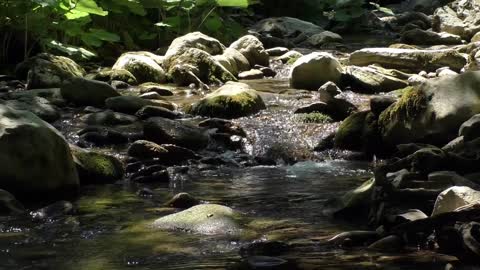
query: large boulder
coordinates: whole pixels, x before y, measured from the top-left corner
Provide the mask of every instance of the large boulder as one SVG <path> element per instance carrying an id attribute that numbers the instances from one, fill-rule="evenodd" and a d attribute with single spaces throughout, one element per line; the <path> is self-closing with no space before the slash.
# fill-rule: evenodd
<path id="1" fill-rule="evenodd" d="M 446 190 L 439 194 L 436 200 L 432 214 L 434 216 L 442 213 L 451 212 L 461 207 L 474 203 L 480 203 L 480 192 L 469 187 L 463 186 L 454 186 Z"/>
<path id="2" fill-rule="evenodd" d="M 379 127 L 384 141 L 390 144 L 396 144 L 427 141 L 430 143 L 446 143 L 457 136 L 458 129 L 462 124 L 472 116 L 480 112 L 480 72 L 467 72 L 463 74 L 432 80 L 417 87 L 411 87 L 406 90 L 400 100 L 396 103 L 392 105 L 381 114 L 379 118 Z"/>
<path id="3" fill-rule="evenodd" d="M 60 118 L 60 114 L 58 110 L 54 104 L 45 98 L 39 96 L 29 95 L 25 95 L 19 97 L 15 99 L 4 101 L 0 101 L 1 103 L 10 107 L 17 110 L 23 110 L 30 111 L 43 120 L 52 123 Z"/>
<path id="4" fill-rule="evenodd" d="M 378 132 L 377 120 L 374 114 L 369 111 L 363 111 L 351 115 L 344 120 L 335 134 L 334 141 L 334 146 L 337 148 L 358 151 L 363 151 L 369 153 L 373 153 L 380 149 L 378 149 L 380 139 Z"/>
<path id="5" fill-rule="evenodd" d="M 242 220 L 242 215 L 229 207 L 213 204 L 201 204 L 180 212 L 162 217 L 156 220 L 153 224 L 154 227 L 158 229 L 182 231 L 208 235 L 240 235 L 243 229 Z"/>
<path id="6" fill-rule="evenodd" d="M 203 148 L 208 144 L 209 138 L 204 132 L 203 129 L 179 121 L 158 117 L 152 117 L 147 120 L 144 125 L 144 137 L 148 140 L 160 144 L 173 144 L 195 150 Z"/>
<path id="7" fill-rule="evenodd" d="M 247 58 L 252 68 L 254 65 L 269 66 L 269 56 L 264 47 L 262 43 L 259 39 L 252 35 L 247 35 L 242 37 L 230 45 L 230 48 L 234 49 L 238 51 Z"/>
<path id="8" fill-rule="evenodd" d="M 195 48 L 203 51 L 211 55 L 219 55 L 223 53 L 225 49 L 225 47 L 221 42 L 214 38 L 208 36 L 200 32 L 193 32 L 177 38 L 173 40 L 168 49 L 165 55 L 165 59 L 164 66 L 168 68 L 171 66 L 171 62 L 177 57 L 185 53 L 188 49 Z"/>
<path id="9" fill-rule="evenodd" d="M 258 112 L 266 108 L 265 104 L 260 96 L 258 92 L 245 83 L 229 82 L 217 90 L 209 94 L 199 101 L 195 103 L 189 108 L 188 112 L 195 115 L 224 118 L 236 118 L 250 115 Z"/>
<path id="10" fill-rule="evenodd" d="M 351 65 L 362 66 L 377 64 L 385 68 L 399 69 L 399 70 L 417 73 L 424 70 L 429 71 L 435 71 L 442 67 L 449 66 L 452 70 L 459 71 L 467 64 L 467 59 L 466 55 L 461 54 L 456 51 L 451 49 L 431 50 L 401 49 L 391 48 L 366 48 L 354 52 L 350 55 L 349 62 Z"/>
<path id="11" fill-rule="evenodd" d="M 201 85 L 204 83 L 208 84 L 213 83 L 223 83 L 229 81 L 235 81 L 236 77 L 223 66 L 210 54 L 202 50 L 195 48 L 189 48 L 180 55 L 171 60 L 168 70 L 168 75 L 177 85 L 184 86 L 191 84 Z"/>
<path id="12" fill-rule="evenodd" d="M 113 66 L 111 70 L 126 70 L 130 72 L 136 79 L 137 83 L 152 82 L 156 82 L 161 83 L 166 82 L 166 77 L 165 72 L 161 65 L 162 65 L 163 60 L 158 56 L 148 52 L 128 52 L 121 55 Z"/>
<path id="13" fill-rule="evenodd" d="M 50 88 L 58 87 L 66 80 L 73 77 L 83 77 L 85 74 L 85 70 L 73 60 L 69 58 L 61 56 L 57 56 L 45 53 L 42 53 L 19 64 L 16 68 L 16 75 L 18 79 L 27 79 L 27 89 Z"/>
<path id="14" fill-rule="evenodd" d="M 353 214 L 359 214 L 363 213 L 362 209 L 369 209 L 371 202 L 372 193 L 374 192 L 375 184 L 375 179 L 373 178 L 363 183 L 361 186 L 360 186 L 346 193 L 342 196 L 338 198 L 334 198 L 327 201 L 322 210 L 322 214 L 330 216 L 343 215 L 348 213 Z"/>
<path id="15" fill-rule="evenodd" d="M 70 152 L 70 148 L 63 137 L 56 129 L 33 114 L 26 111 L 16 110 L 4 105 L 0 105 L 0 162 L 4 165 L 2 170 L 0 170 L 0 188 L 5 189 L 15 194 L 32 197 L 39 196 L 46 194 L 50 196 L 57 196 L 62 194 L 54 192 L 68 191 L 77 188 L 79 184 L 77 172 Z"/>
<path id="16" fill-rule="evenodd" d="M 236 76 L 241 72 L 246 71 L 250 69 L 250 64 L 248 60 L 245 56 L 235 49 L 231 48 L 227 48 L 222 55 L 215 55 L 214 58 L 216 60 L 230 72 L 234 75 Z"/>
<path id="17" fill-rule="evenodd" d="M 65 81 L 61 88 L 61 93 L 64 99 L 76 105 L 83 106 L 88 106 L 103 107 L 105 104 L 105 100 L 112 97 L 121 96 L 113 87 L 108 84 L 104 82 L 92 80 L 81 78 L 72 78 L 66 81 Z"/>
<path id="18" fill-rule="evenodd" d="M 289 77 L 290 79 L 290 86 L 294 88 L 313 90 L 316 90 L 324 84 L 330 81 L 336 83 L 340 81 L 342 74 L 343 68 L 337 59 L 328 53 L 320 52 L 316 52 L 300 57 L 292 66 Z"/>

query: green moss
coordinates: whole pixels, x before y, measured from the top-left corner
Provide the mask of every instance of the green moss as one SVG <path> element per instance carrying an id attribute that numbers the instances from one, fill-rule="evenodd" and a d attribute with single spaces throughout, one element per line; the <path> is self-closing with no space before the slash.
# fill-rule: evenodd
<path id="1" fill-rule="evenodd" d="M 342 123 L 336 133 L 335 138 L 335 147 L 352 150 L 359 150 L 362 148 L 362 144 L 361 140 L 364 130 L 366 118 L 369 112 L 369 111 L 362 112 L 356 113 L 346 118 Z"/>
<path id="2" fill-rule="evenodd" d="M 318 124 L 324 123 L 328 123 L 333 122 L 333 120 L 330 116 L 320 113 L 316 112 L 312 112 L 314 113 L 300 114 L 299 113 L 298 118 L 301 122 L 306 123 L 320 123 Z"/>
<path id="3" fill-rule="evenodd" d="M 425 110 L 427 106 L 428 98 L 422 90 L 418 88 L 412 87 L 408 87 L 403 90 L 403 94 L 399 101 L 392 105 L 383 112 L 381 114 L 379 117 L 379 122 L 380 126 L 386 126 L 393 121 L 409 121 L 415 119 L 419 115 Z"/>
<path id="4" fill-rule="evenodd" d="M 302 55 L 295 55 L 291 57 L 287 62 L 288 65 L 293 65 L 298 59 L 302 57 Z"/>
<path id="5" fill-rule="evenodd" d="M 120 179 L 123 177 L 124 171 L 123 166 L 119 160 L 112 156 L 104 154 L 91 151 L 86 151 L 77 148 L 72 150 L 75 162 L 77 165 L 77 169 L 79 173 L 81 184 L 102 183 L 106 183 L 115 181 Z"/>

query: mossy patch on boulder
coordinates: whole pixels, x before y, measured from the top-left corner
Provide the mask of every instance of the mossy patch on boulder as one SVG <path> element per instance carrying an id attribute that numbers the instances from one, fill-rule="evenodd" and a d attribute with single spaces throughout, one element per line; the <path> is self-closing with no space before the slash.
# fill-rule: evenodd
<path id="1" fill-rule="evenodd" d="M 265 104 L 259 94 L 247 84 L 234 82 L 229 82 L 217 90 L 209 94 L 189 108 L 188 112 L 192 114 L 211 117 L 226 118 L 228 119 L 246 116 L 256 113 L 266 108 Z"/>
<path id="2" fill-rule="evenodd" d="M 369 154 L 375 153 L 381 150 L 381 142 L 378 129 L 376 116 L 370 111 L 363 111 L 361 112 L 355 113 L 345 119 L 340 126 L 335 134 L 334 143 L 335 147 L 342 149 L 357 151 L 363 151 Z"/>
<path id="3" fill-rule="evenodd" d="M 104 69 L 99 72 L 91 76 L 93 78 L 91 79 L 107 82 L 117 81 L 121 81 L 127 83 L 131 85 L 135 85 L 137 84 L 137 80 L 133 74 L 127 70 L 123 69 Z"/>
<path id="4" fill-rule="evenodd" d="M 71 148 L 72 152 L 79 176 L 81 184 L 93 184 L 110 183 L 122 178 L 124 174 L 123 164 L 115 157 L 95 151 L 91 151 L 72 146 Z"/>
<path id="5" fill-rule="evenodd" d="M 166 81 L 165 71 L 161 66 L 159 57 L 151 53 L 145 52 L 130 52 L 122 54 L 119 58 L 112 68 L 112 70 L 126 70 L 130 72 L 136 79 L 138 83 L 149 82 L 157 82 L 161 83 Z"/>

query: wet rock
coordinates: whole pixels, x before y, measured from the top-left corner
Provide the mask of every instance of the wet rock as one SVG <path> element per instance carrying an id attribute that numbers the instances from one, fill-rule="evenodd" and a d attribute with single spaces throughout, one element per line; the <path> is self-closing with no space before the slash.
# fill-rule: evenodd
<path id="1" fill-rule="evenodd" d="M 380 142 L 376 117 L 369 111 L 364 111 L 362 112 L 358 112 L 351 115 L 344 120 L 338 129 L 335 136 L 335 147 L 342 149 L 365 151 L 368 153 L 372 153 L 381 150 Z"/>
<path id="2" fill-rule="evenodd" d="M 395 103 L 398 99 L 392 96 L 376 96 L 370 99 L 370 106 L 371 110 L 374 115 L 378 116 L 391 105 Z"/>
<path id="3" fill-rule="evenodd" d="M 138 140 L 131 144 L 127 152 L 129 156 L 134 157 L 141 160 L 150 159 L 154 159 L 158 160 L 161 164 L 170 165 L 174 165 L 179 164 L 192 159 L 194 160 L 200 158 L 194 152 L 186 148 L 181 147 L 169 144 L 165 144 L 159 145 L 155 143 L 148 141 L 142 140 Z"/>
<path id="4" fill-rule="evenodd" d="M 124 172 L 123 163 L 113 156 L 94 151 L 87 150 L 76 147 L 72 147 L 72 153 L 78 172 L 81 185 L 90 184 L 95 184 L 112 183 L 123 178 Z"/>
<path id="5" fill-rule="evenodd" d="M 348 66 L 345 70 L 346 76 L 342 79 L 346 83 L 350 85 L 356 90 L 365 92 L 369 93 L 388 92 L 399 89 L 404 88 L 408 86 L 406 79 L 410 76 L 406 74 L 399 71 L 393 70 L 384 69 L 379 67 L 373 66 L 364 67 Z"/>
<path id="6" fill-rule="evenodd" d="M 332 98 L 328 103 L 321 102 L 317 102 L 297 109 L 294 113 L 296 114 L 303 113 L 312 113 L 316 112 L 325 114 L 331 116 L 335 120 L 339 121 L 343 120 L 354 113 L 358 110 L 356 106 L 349 102 L 343 99 L 336 98 Z"/>
<path id="7" fill-rule="evenodd" d="M 164 98 L 159 94 L 156 92 L 147 92 L 142 94 L 138 97 L 145 99 L 160 100 Z"/>
<path id="8" fill-rule="evenodd" d="M 186 86 L 192 84 L 199 86 L 215 83 L 220 84 L 229 81 L 236 81 L 236 77 L 217 61 L 213 56 L 202 50 L 194 48 L 190 48 L 177 57 L 172 59 L 167 71 L 168 75 L 172 78 L 175 83 L 180 86 Z"/>
<path id="9" fill-rule="evenodd" d="M 194 206 L 200 204 L 200 201 L 194 197 L 187 193 L 182 192 L 177 194 L 171 199 L 167 202 L 164 204 L 170 207 L 186 209 Z"/>
<path id="10" fill-rule="evenodd" d="M 395 225 L 413 221 L 427 218 L 428 216 L 420 210 L 416 209 L 411 209 L 409 210 L 393 216 L 387 217 L 388 220 L 390 224 Z"/>
<path id="11" fill-rule="evenodd" d="M 293 64 L 294 63 L 303 56 L 303 54 L 299 52 L 292 50 L 291 50 L 282 55 L 275 58 L 273 59 L 276 61 L 280 61 L 283 63 Z"/>
<path id="12" fill-rule="evenodd" d="M 60 114 L 56 106 L 55 106 L 48 100 L 42 97 L 30 95 L 25 95 L 13 100 L 8 100 L 4 102 L 0 101 L 3 104 L 17 110 L 23 110 L 31 112 L 43 120 L 49 122 L 54 122 L 60 118 Z"/>
<path id="13" fill-rule="evenodd" d="M 137 116 L 141 119 L 147 119 L 151 117 L 161 117 L 171 119 L 176 119 L 181 118 L 181 114 L 179 113 L 166 108 L 156 106 L 152 106 L 151 105 L 147 106 L 144 106 L 134 114 Z"/>
<path id="14" fill-rule="evenodd" d="M 432 31 L 419 29 L 413 29 L 403 33 L 401 38 L 401 42 L 417 45 L 451 45 L 462 44 L 462 39 L 460 36 L 447 33 L 444 32 L 438 33 Z"/>
<path id="15" fill-rule="evenodd" d="M 479 189 L 480 187 L 479 185 L 459 175 L 455 172 L 451 171 L 437 171 L 429 174 L 428 175 L 428 181 L 435 183 L 442 186 L 443 189 L 450 188 L 448 187 L 455 186 L 466 186 L 475 189 Z"/>
<path id="16" fill-rule="evenodd" d="M 93 75 L 91 79 L 105 82 L 110 83 L 114 81 L 118 81 L 126 83 L 129 85 L 135 85 L 137 84 L 137 80 L 134 75 L 127 70 L 123 69 L 105 69 Z"/>
<path id="17" fill-rule="evenodd" d="M 242 137 L 246 137 L 247 136 L 245 131 L 239 126 L 232 122 L 224 119 L 216 118 L 210 118 L 199 123 L 199 127 L 204 127 L 210 129 L 216 129 L 216 132 L 224 133 L 232 135 L 237 135 Z"/>
<path id="18" fill-rule="evenodd" d="M 180 212 L 162 217 L 156 220 L 153 224 L 154 227 L 158 229 L 182 231 L 208 235 L 241 235 L 243 227 L 241 221 L 242 218 L 240 214 L 231 208 L 225 206 L 214 204 L 201 204 Z"/>
<path id="19" fill-rule="evenodd" d="M 126 125 L 132 124 L 138 121 L 138 118 L 134 116 L 126 114 L 116 112 L 109 110 L 104 111 L 92 113 L 86 115 L 81 118 L 86 124 L 91 125 L 107 126 Z"/>
<path id="20" fill-rule="evenodd" d="M 314 150 L 315 151 L 319 152 L 334 148 L 334 143 L 335 133 L 333 133 L 329 135 L 321 140 L 320 141 L 315 147 Z"/>
<path id="21" fill-rule="evenodd" d="M 480 79 L 480 72 L 467 72 L 457 76 L 448 77 L 430 81 L 417 87 L 409 88 L 405 91 L 402 97 L 398 102 L 391 106 L 381 114 L 378 121 L 383 140 L 390 144 L 397 144 L 427 140 L 431 143 L 438 144 L 443 144 L 448 142 L 457 136 L 458 127 L 470 117 L 479 112 L 479 106 L 480 100 L 476 98 L 478 90 L 477 84 Z"/>
<path id="22" fill-rule="evenodd" d="M 130 175 L 128 179 L 133 182 L 140 183 L 169 183 L 170 179 L 170 175 L 165 166 L 158 164 L 149 165 L 140 167 L 137 171 Z"/>
<path id="23" fill-rule="evenodd" d="M 84 69 L 74 61 L 66 57 L 52 55 L 46 53 L 42 53 L 23 62 L 17 65 L 15 73 L 17 78 L 22 79 L 27 79 L 27 89 L 46 88 L 51 88 L 58 87 L 66 80 L 73 77 L 83 77 L 85 73 Z"/>
<path id="24" fill-rule="evenodd" d="M 173 144 L 195 150 L 204 148 L 208 142 L 208 136 L 204 133 L 202 129 L 181 122 L 159 117 L 154 117 L 147 120 L 144 125 L 144 135 L 146 139 L 159 144 Z"/>
<path id="25" fill-rule="evenodd" d="M 115 97 L 109 98 L 105 100 L 106 107 L 111 110 L 128 114 L 135 114 L 137 111 L 146 106 L 151 106 L 162 107 L 170 110 L 174 110 L 175 106 L 171 103 L 167 101 L 161 100 L 149 100 L 134 96 L 119 96 Z"/>
<path id="26" fill-rule="evenodd" d="M 289 269 L 296 269 L 286 260 L 281 258 L 265 256 L 251 256 L 253 257 L 249 257 L 246 261 L 247 266 L 248 264 L 248 269 L 277 269 L 281 270 L 284 269 L 284 270 Z"/>
<path id="27" fill-rule="evenodd" d="M 129 137 L 121 132 L 111 128 L 99 126 L 90 126 L 81 130 L 76 134 L 80 136 L 80 145 L 85 147 L 90 146 L 89 143 L 90 143 L 96 146 L 102 146 L 111 145 L 124 144 L 129 141 Z"/>
<path id="28" fill-rule="evenodd" d="M 328 31 L 324 31 L 317 34 L 311 36 L 307 39 L 307 43 L 311 46 L 318 48 L 321 48 L 323 44 L 324 45 L 330 43 L 342 43 L 343 39 L 339 34 Z"/>
<path id="29" fill-rule="evenodd" d="M 238 76 L 239 79 L 243 80 L 247 80 L 262 79 L 264 76 L 263 72 L 257 69 L 252 69 L 252 70 L 241 72 Z"/>
<path id="30" fill-rule="evenodd" d="M 10 193 L 5 190 L 1 189 L 0 190 L 0 216 L 6 215 L 10 215 L 21 214 L 26 212 L 26 210 L 22 204 Z"/>
<path id="31" fill-rule="evenodd" d="M 31 215 L 33 220 L 37 221 L 52 220 L 57 219 L 61 217 L 66 215 L 70 215 L 75 213 L 75 209 L 72 203 L 68 201 L 59 201 L 45 207 L 29 213 Z"/>
<path id="32" fill-rule="evenodd" d="M 340 198 L 336 198 L 328 200 L 325 204 L 321 212 L 326 215 L 331 216 L 343 215 L 347 213 L 356 214 L 360 216 L 362 211 L 357 211 L 359 210 L 367 208 L 371 202 L 371 198 L 373 190 L 375 186 L 375 179 L 373 178 L 363 183 L 360 187 L 348 192 Z"/>
<path id="33" fill-rule="evenodd" d="M 172 96 L 174 95 L 172 91 L 168 88 L 160 84 L 154 83 L 148 82 L 150 83 L 144 83 L 140 85 L 139 84 L 140 92 L 141 93 L 157 92 L 160 96 Z"/>
<path id="34" fill-rule="evenodd" d="M 106 83 L 98 81 L 81 78 L 71 78 L 63 83 L 60 90 L 62 95 L 67 101 L 71 102 L 76 105 L 89 105 L 99 107 L 103 107 L 105 103 L 105 100 L 112 97 L 116 97 L 120 95 L 113 87 Z"/>
<path id="35" fill-rule="evenodd" d="M 395 235 L 391 235 L 383 238 L 371 244 L 368 248 L 369 249 L 374 250 L 378 250 L 384 252 L 396 252 L 402 250 L 404 246 L 404 241 L 400 237 Z"/>
<path id="36" fill-rule="evenodd" d="M 146 197 L 148 198 L 153 197 L 154 193 L 151 189 L 147 188 L 143 188 L 137 191 L 137 195 L 141 197 Z"/>
<path id="37" fill-rule="evenodd" d="M 128 52 L 121 55 L 113 66 L 111 70 L 116 70 L 120 69 L 129 71 L 136 79 L 138 83 L 151 82 L 155 82 L 162 83 L 166 81 L 166 77 L 164 69 L 160 66 L 162 61 L 160 57 L 148 52 Z"/>
<path id="38" fill-rule="evenodd" d="M 266 50 L 266 51 L 270 57 L 274 57 L 283 55 L 289 51 L 289 49 L 284 47 L 274 47 L 276 48 L 271 48 Z"/>
<path id="39" fill-rule="evenodd" d="M 480 256 L 480 223 L 476 222 L 469 222 L 471 223 L 464 224 L 460 229 L 463 240 L 463 245 L 466 250 L 476 259 Z"/>
<path id="40" fill-rule="evenodd" d="M 261 68 L 260 69 L 260 70 L 266 78 L 267 77 L 272 77 L 272 78 L 276 76 L 277 74 L 278 73 L 271 68 L 269 67 L 263 67 Z"/>
<path id="41" fill-rule="evenodd" d="M 443 213 L 450 212 L 454 211 L 459 208 L 473 203 L 477 203 L 480 199 L 480 192 L 465 186 L 455 186 L 450 188 L 449 188 L 438 195 L 434 208 L 432 215 L 433 216 Z"/>
<path id="42" fill-rule="evenodd" d="M 237 118 L 254 114 L 266 108 L 263 100 L 256 90 L 243 83 L 229 82 L 217 90 L 209 94 L 199 101 L 193 104 L 187 113 L 211 117 L 217 117 L 230 119 L 231 118 Z"/>
<path id="43" fill-rule="evenodd" d="M 242 37 L 230 45 L 230 48 L 236 49 L 238 51 L 247 58 L 249 62 L 251 67 L 257 64 L 264 66 L 269 66 L 269 56 L 264 47 L 262 43 L 259 39 L 252 35 L 247 35 Z"/>
<path id="44" fill-rule="evenodd" d="M 0 171 L 0 188 L 6 189 L 17 196 L 22 195 L 33 197 L 48 193 L 52 197 L 64 195 L 58 191 L 70 191 L 76 189 L 79 183 L 75 165 L 71 156 L 69 147 L 62 135 L 54 128 L 30 112 L 15 110 L 7 106 L 0 105 L 0 126 L 2 127 L 0 131 L 0 164 L 9 164 Z"/>
<path id="45" fill-rule="evenodd" d="M 115 80 L 110 83 L 110 84 L 114 89 L 119 90 L 124 90 L 129 88 L 130 86 L 129 84 L 122 81 L 117 81 Z"/>
<path id="46" fill-rule="evenodd" d="M 240 253 L 242 257 L 255 256 L 277 256 L 289 250 L 289 245 L 283 242 L 277 241 L 254 241 L 254 242 L 244 245 L 240 249 Z"/>
<path id="47" fill-rule="evenodd" d="M 466 141 L 470 141 L 480 137 L 480 114 L 476 114 L 466 121 L 460 126 L 459 132 L 459 136 L 463 136 L 463 140 Z"/>
<path id="48" fill-rule="evenodd" d="M 351 54 L 349 59 L 350 65 L 363 66 L 377 64 L 385 68 L 404 70 L 416 73 L 423 70 L 432 71 L 445 66 L 449 66 L 452 70 L 457 71 L 461 70 L 467 63 L 465 56 L 451 49 L 437 50 L 419 50 L 405 49 L 383 48 L 368 48 L 356 51 Z"/>
<path id="49" fill-rule="evenodd" d="M 337 235 L 328 240 L 329 243 L 335 245 L 345 247 L 364 246 L 369 245 L 374 242 L 378 240 L 380 236 L 377 232 L 373 231 L 351 231 L 347 232 L 344 232 Z"/>

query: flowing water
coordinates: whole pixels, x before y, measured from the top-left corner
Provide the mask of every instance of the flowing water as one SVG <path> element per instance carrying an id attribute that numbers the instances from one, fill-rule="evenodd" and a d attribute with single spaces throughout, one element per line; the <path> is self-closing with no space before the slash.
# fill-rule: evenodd
<path id="1" fill-rule="evenodd" d="M 321 215 L 322 204 L 329 198 L 336 197 L 371 177 L 371 164 L 367 162 L 341 160 L 347 154 L 339 152 L 328 152 L 321 155 L 313 155 L 312 149 L 319 140 L 335 130 L 337 124 L 313 124 L 303 123 L 292 113 L 295 108 L 316 100 L 315 93 L 289 90 L 285 80 L 262 80 L 249 82 L 261 92 L 268 106 L 267 110 L 255 116 L 235 120 L 249 134 L 244 151 L 256 155 L 269 155 L 275 157 L 280 165 L 275 166 L 198 168 L 192 167 L 174 176 L 170 184 L 143 185 L 122 181 L 114 184 L 82 187 L 80 197 L 74 202 L 78 209 L 76 214 L 35 222 L 29 217 L 4 217 L 0 224 L 0 269 L 62 269 L 66 270 L 161 269 L 240 269 L 243 259 L 239 252 L 242 245 L 261 240 L 276 240 L 288 243 L 291 249 L 278 256 L 289 261 L 299 269 L 443 269 L 445 258 L 432 254 L 413 251 L 403 254 L 383 254 L 358 250 L 343 250 L 325 244 L 326 239 L 342 231 L 362 228 L 352 223 L 331 219 Z M 198 235 L 182 232 L 168 232 L 155 230 L 148 225 L 158 218 L 176 211 L 162 205 L 177 192 L 187 192 L 206 202 L 227 205 L 251 218 L 249 225 L 255 232 L 240 238 Z M 68 112 L 65 119 L 57 124 L 71 142 L 76 142 L 75 131 L 83 126 L 77 120 L 82 114 L 77 112 Z M 369 97 L 345 92 L 346 97 L 364 109 Z M 102 150 L 124 157 L 124 148 Z M 147 186 L 154 193 L 144 197 L 138 192 Z M 181 99 L 190 101 L 190 96 Z M 304 160 L 292 165 L 293 161 Z"/>

